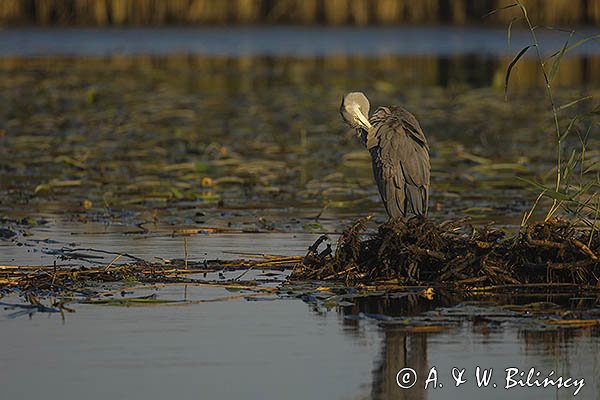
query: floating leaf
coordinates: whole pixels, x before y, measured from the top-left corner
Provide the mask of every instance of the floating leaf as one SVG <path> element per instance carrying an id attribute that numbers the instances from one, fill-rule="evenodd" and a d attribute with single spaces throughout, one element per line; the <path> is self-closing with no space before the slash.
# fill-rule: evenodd
<path id="1" fill-rule="evenodd" d="M 160 304 L 177 303 L 182 301 L 176 300 L 158 299 L 155 294 L 154 295 L 139 297 L 127 298 L 109 298 L 94 300 L 82 301 L 86 304 L 101 305 L 124 306 L 139 306 Z"/>
<path id="2" fill-rule="evenodd" d="M 566 320 L 552 319 L 546 320 L 546 324 L 553 325 L 557 325 L 569 327 L 583 327 L 600 325 L 600 320 L 590 320 L 574 319 Z"/>
<path id="3" fill-rule="evenodd" d="M 210 164 L 206 162 L 196 162 L 195 165 L 195 170 L 198 172 L 207 172 L 210 168 Z"/>
<path id="4" fill-rule="evenodd" d="M 36 194 L 41 191 L 50 190 L 54 188 L 75 187 L 82 185 L 80 180 L 67 180 L 61 181 L 57 180 L 53 180 L 45 184 L 41 184 L 37 186 L 34 190 Z"/>
<path id="5" fill-rule="evenodd" d="M 179 199 L 183 199 L 184 197 L 183 193 L 177 188 L 175 187 L 171 187 L 170 191 L 172 194 L 174 198 Z"/>

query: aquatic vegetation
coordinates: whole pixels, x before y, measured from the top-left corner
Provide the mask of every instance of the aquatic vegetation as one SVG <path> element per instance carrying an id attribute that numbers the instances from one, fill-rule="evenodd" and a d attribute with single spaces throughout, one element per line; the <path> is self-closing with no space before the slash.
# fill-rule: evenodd
<path id="1" fill-rule="evenodd" d="M 482 221 L 492 219 L 517 226 L 535 196 L 526 190 L 527 184 L 514 178 L 516 174 L 532 180 L 552 166 L 552 144 L 540 139 L 539 131 L 551 128 L 551 115 L 538 94 L 530 95 L 527 88 L 537 79 L 515 81 L 510 103 L 505 103 L 489 81 L 464 81 L 443 87 L 437 77 L 456 73 L 472 61 L 458 61 L 444 70 L 442 61 L 383 57 L 379 59 L 327 57 L 323 59 L 283 59 L 273 62 L 261 57 L 244 59 L 175 56 L 166 58 L 138 57 L 87 59 L 4 59 L 0 64 L 3 78 L 0 82 L 2 133 L 0 137 L 0 213 L 14 219 L 50 214 L 81 221 L 144 226 L 146 230 L 170 229 L 160 224 L 198 228 L 197 224 L 217 228 L 262 229 L 261 216 L 275 229 L 337 231 L 360 215 L 383 213 L 372 180 L 369 160 L 336 116 L 339 97 L 352 82 L 360 79 L 375 104 L 409 104 L 422 122 L 433 151 L 432 218 L 451 218 L 464 211 Z M 585 80 L 557 90 L 557 98 L 568 103 L 576 94 L 597 95 L 599 84 Z M 592 173 L 598 169 L 597 135 L 589 135 L 585 166 Z M 558 71 L 555 79 L 567 79 L 574 70 L 593 68 L 576 58 L 571 68 Z M 425 62 L 431 71 L 419 87 L 408 85 Z M 347 76 L 341 73 L 352 63 L 354 72 Z M 583 110 L 584 103 L 577 103 L 571 109 Z M 398 68 L 404 74 L 389 74 Z M 384 82 L 388 90 L 378 91 Z"/>

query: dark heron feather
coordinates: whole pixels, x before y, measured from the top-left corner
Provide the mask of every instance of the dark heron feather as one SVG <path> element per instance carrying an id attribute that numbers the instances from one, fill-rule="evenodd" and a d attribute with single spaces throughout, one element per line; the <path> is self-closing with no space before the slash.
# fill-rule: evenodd
<path id="1" fill-rule="evenodd" d="M 351 93 L 344 98 L 341 108 L 344 119 L 352 126 L 356 128 L 361 139 L 371 154 L 374 177 L 387 212 L 390 217 L 404 217 L 410 214 L 419 215 L 426 215 L 428 208 L 428 196 L 430 180 L 430 171 L 429 148 L 424 134 L 416 118 L 408 111 L 400 107 L 379 107 L 368 120 L 368 125 L 364 122 L 366 115 L 354 115 L 362 112 L 365 106 L 360 107 L 355 105 L 356 101 L 366 103 L 366 113 L 368 113 L 368 102 L 362 93 Z M 364 97 L 362 101 L 360 95 Z"/>

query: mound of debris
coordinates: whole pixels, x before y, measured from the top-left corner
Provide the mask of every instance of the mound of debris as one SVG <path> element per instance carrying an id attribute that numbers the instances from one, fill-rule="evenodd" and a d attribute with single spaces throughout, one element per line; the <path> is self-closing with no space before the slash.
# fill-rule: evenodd
<path id="1" fill-rule="evenodd" d="M 300 266 L 295 269 L 292 275 L 292 279 L 341 281 L 349 285 L 360 283 L 394 280 L 397 284 L 450 284 L 466 286 L 548 284 L 566 283 L 588 286 L 597 286 L 600 275 L 600 236 L 597 230 L 576 228 L 572 223 L 559 219 L 534 223 L 524 227 L 515 235 L 508 235 L 503 231 L 490 225 L 481 227 L 472 226 L 466 219 L 442 222 L 437 224 L 423 217 L 415 217 L 408 219 L 392 219 L 380 226 L 375 234 L 365 234 L 367 219 L 358 220 L 340 236 L 334 254 L 329 244 L 324 250 L 319 250 L 327 239 L 324 235 L 310 247 Z"/>

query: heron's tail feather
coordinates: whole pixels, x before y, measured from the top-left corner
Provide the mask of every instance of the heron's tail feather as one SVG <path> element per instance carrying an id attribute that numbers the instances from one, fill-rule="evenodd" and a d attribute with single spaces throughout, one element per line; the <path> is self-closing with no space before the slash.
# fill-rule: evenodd
<path id="1" fill-rule="evenodd" d="M 384 199 L 384 205 L 389 216 L 393 218 L 400 217 L 404 217 L 406 208 L 406 193 L 400 188 L 393 184 L 391 184 L 384 188 L 386 192 Z"/>
<path id="2" fill-rule="evenodd" d="M 427 189 L 421 186 L 416 186 L 408 184 L 406 187 L 406 205 L 405 209 L 407 214 L 411 213 L 417 215 L 426 215 L 428 206 L 428 196 Z"/>

